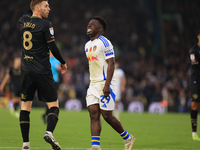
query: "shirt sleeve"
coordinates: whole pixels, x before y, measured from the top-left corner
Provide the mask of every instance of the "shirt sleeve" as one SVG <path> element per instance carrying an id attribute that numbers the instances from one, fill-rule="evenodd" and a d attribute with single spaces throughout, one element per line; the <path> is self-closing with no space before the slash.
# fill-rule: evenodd
<path id="1" fill-rule="evenodd" d="M 55 58 L 61 62 L 63 64 L 65 64 L 65 62 L 62 57 L 59 50 L 56 45 L 55 41 L 51 42 L 50 43 L 49 41 L 48 46 Z"/>
<path id="2" fill-rule="evenodd" d="M 104 55 L 105 59 L 107 59 L 115 57 L 113 46 L 111 43 L 112 42 L 107 41 L 106 47 L 104 43 L 103 45 L 104 49 Z"/>
<path id="3" fill-rule="evenodd" d="M 51 22 L 47 22 L 45 30 L 45 38 L 48 44 L 49 43 L 55 41 L 54 34 L 54 30 Z"/>
<path id="4" fill-rule="evenodd" d="M 199 58 L 198 60 L 198 55 L 195 50 L 196 49 L 191 49 L 190 51 L 190 55 L 191 65 L 195 65 L 199 64 L 199 60 L 198 62 Z"/>

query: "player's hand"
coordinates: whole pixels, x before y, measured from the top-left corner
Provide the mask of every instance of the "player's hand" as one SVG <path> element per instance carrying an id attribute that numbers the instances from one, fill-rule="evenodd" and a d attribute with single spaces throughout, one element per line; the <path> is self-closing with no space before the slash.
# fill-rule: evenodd
<path id="1" fill-rule="evenodd" d="M 109 96 L 110 92 L 110 85 L 105 85 L 103 89 L 104 97 L 107 98 Z"/>
<path id="2" fill-rule="evenodd" d="M 66 63 L 64 64 L 60 64 L 61 68 L 61 74 L 62 74 L 66 73 L 67 69 L 67 67 Z"/>

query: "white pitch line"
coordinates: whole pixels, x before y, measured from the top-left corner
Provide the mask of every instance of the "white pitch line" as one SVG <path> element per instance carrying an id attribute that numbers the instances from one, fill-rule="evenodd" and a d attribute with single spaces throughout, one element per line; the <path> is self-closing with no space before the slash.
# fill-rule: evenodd
<path id="1" fill-rule="evenodd" d="M 151 149 L 133 149 L 136 150 L 184 150 L 182 149 L 153 149 L 149 148 Z M 89 148 L 63 148 L 61 149 L 74 150 L 85 150 Z M 0 147 L 0 149 L 19 149 L 22 147 Z M 118 149 L 120 148 L 102 148 L 102 150 L 123 150 L 123 148 Z M 31 147 L 31 149 L 49 149 L 49 147 Z M 192 150 L 196 150 L 198 149 L 194 149 Z M 186 150 L 188 149 L 183 149 Z"/>

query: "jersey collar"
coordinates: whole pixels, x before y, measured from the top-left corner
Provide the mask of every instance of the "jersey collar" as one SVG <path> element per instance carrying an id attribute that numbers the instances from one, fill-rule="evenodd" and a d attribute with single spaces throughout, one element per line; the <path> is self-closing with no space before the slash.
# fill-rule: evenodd
<path id="1" fill-rule="evenodd" d="M 95 39 L 99 39 L 102 35 L 100 35 Z"/>
<path id="2" fill-rule="evenodd" d="M 32 18 L 38 18 L 40 17 L 34 16 L 29 17 Z"/>

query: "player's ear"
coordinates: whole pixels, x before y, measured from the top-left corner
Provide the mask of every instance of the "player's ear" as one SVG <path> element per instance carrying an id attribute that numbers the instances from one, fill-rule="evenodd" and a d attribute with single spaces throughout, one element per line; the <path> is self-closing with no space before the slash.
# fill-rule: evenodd
<path id="1" fill-rule="evenodd" d="M 35 9 L 36 11 L 40 12 L 40 4 L 37 4 L 35 7 Z"/>
<path id="2" fill-rule="evenodd" d="M 103 28 L 99 27 L 98 30 L 99 32 L 103 32 Z"/>
<path id="3" fill-rule="evenodd" d="M 35 9 L 38 13 L 39 11 L 39 6 L 37 5 L 36 4 Z"/>

